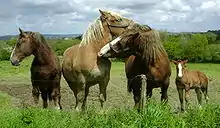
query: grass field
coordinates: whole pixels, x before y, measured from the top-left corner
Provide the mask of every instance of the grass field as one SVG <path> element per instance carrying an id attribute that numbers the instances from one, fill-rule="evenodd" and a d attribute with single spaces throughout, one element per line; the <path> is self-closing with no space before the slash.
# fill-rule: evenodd
<path id="1" fill-rule="evenodd" d="M 88 110 L 84 113 L 81 114 L 74 112 L 73 107 L 75 103 L 75 99 L 72 92 L 63 78 L 61 82 L 62 103 L 64 111 L 61 112 L 50 109 L 46 110 L 41 109 L 43 103 L 40 101 L 38 106 L 35 107 L 31 96 L 31 91 L 30 74 L 29 70 L 32 57 L 30 57 L 23 61 L 19 67 L 11 66 L 10 61 L 0 61 L 0 125 L 6 127 L 46 127 L 159 127 L 215 127 L 219 126 L 220 118 L 220 108 L 219 97 L 220 89 L 219 85 L 220 83 L 219 76 L 220 68 L 219 64 L 188 64 L 188 68 L 193 69 L 197 69 L 207 74 L 210 79 L 209 86 L 209 92 L 210 104 L 205 106 L 200 110 L 197 109 L 197 99 L 194 90 L 191 91 L 191 96 L 190 105 L 191 109 L 189 112 L 182 114 L 175 114 L 178 110 L 179 104 L 178 96 L 174 82 L 176 73 L 174 65 L 172 65 L 172 70 L 171 83 L 168 92 L 169 100 L 169 104 L 165 106 L 160 104 L 160 89 L 155 89 L 153 92 L 153 96 L 151 102 L 147 105 L 144 114 L 139 114 L 131 109 L 134 104 L 132 95 L 127 93 L 126 84 L 126 80 L 124 72 L 124 63 L 120 62 L 112 62 L 111 78 L 108 86 L 107 95 L 107 101 L 104 108 L 104 112 L 100 113 L 100 106 L 98 98 L 98 86 L 91 87 L 89 96 L 88 97 Z"/>

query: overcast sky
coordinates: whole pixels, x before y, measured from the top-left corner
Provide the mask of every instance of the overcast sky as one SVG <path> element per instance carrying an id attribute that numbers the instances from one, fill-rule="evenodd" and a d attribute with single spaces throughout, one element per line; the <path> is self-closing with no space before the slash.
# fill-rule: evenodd
<path id="1" fill-rule="evenodd" d="M 100 15 L 98 9 L 106 10 L 106 9 L 115 11 L 126 17 L 130 18 L 142 24 L 146 24 L 156 29 L 165 30 L 175 32 L 186 31 L 205 31 L 209 29 L 220 29 L 220 0 L 1 0 L 0 9 L 0 35 L 13 34 L 18 34 L 18 26 L 26 30 L 38 31 L 42 33 L 55 33 L 64 34 L 68 33 L 79 34 L 83 33 L 90 23 Z"/>

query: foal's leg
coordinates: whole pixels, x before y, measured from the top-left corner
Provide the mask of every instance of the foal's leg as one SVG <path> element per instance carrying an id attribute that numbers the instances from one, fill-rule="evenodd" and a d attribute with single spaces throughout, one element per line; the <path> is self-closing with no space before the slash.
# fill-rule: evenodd
<path id="1" fill-rule="evenodd" d="M 185 96 L 186 108 L 185 106 L 186 110 L 187 110 L 189 106 L 189 102 L 190 92 L 190 88 L 185 88 Z"/>
<path id="2" fill-rule="evenodd" d="M 179 98 L 181 106 L 181 111 L 184 111 L 183 100 L 183 88 L 177 88 L 178 94 L 179 94 Z"/>
<path id="3" fill-rule="evenodd" d="M 200 88 L 196 88 L 195 91 L 197 95 L 197 99 L 200 106 L 202 105 L 202 93 Z"/>

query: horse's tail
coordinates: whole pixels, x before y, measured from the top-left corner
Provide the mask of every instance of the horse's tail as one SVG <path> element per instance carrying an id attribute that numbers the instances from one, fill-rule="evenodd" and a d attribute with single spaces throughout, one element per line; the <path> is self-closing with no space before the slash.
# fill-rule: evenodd
<path id="1" fill-rule="evenodd" d="M 213 76 L 208 76 L 208 80 L 209 82 L 213 81 Z"/>
<path id="2" fill-rule="evenodd" d="M 132 87 L 131 80 L 129 78 L 127 81 L 127 92 L 130 93 L 132 92 Z"/>

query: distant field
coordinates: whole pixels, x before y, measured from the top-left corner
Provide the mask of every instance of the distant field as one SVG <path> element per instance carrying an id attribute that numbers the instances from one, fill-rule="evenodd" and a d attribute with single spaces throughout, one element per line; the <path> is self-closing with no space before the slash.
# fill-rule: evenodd
<path id="1" fill-rule="evenodd" d="M 56 120 L 67 122 L 73 118 L 79 119 L 82 115 L 75 117 L 71 117 L 76 114 L 70 113 L 59 113 L 52 111 L 41 110 L 42 102 L 40 102 L 36 109 L 28 109 L 28 111 L 20 110 L 14 110 L 14 108 L 22 108 L 26 107 L 30 108 L 34 107 L 31 95 L 31 89 L 30 74 L 29 70 L 32 59 L 32 57 L 30 57 L 23 61 L 19 67 L 15 67 L 11 65 L 10 61 L 0 61 L 0 103 L 1 111 L 4 110 L 4 113 L 0 114 L 0 121 L 4 116 L 10 123 L 10 116 L 14 116 L 15 120 L 20 121 L 20 116 L 23 115 L 33 114 L 32 118 L 36 118 L 40 121 L 44 117 L 38 117 L 42 114 L 48 118 L 50 118 L 49 122 L 52 123 Z M 134 116 L 138 116 L 136 112 L 131 111 L 134 104 L 132 95 L 127 93 L 126 84 L 126 80 L 124 72 L 124 63 L 120 62 L 113 62 L 112 67 L 111 74 L 111 78 L 108 86 L 107 97 L 107 101 L 105 105 L 105 110 L 109 117 L 106 115 L 101 115 L 100 120 L 97 115 L 92 115 L 92 111 L 98 112 L 100 108 L 98 97 L 98 86 L 91 87 L 89 96 L 88 97 L 88 105 L 90 109 L 88 111 L 87 116 L 91 116 L 91 120 L 83 117 L 78 123 L 79 127 L 83 126 L 83 120 L 87 123 L 85 127 L 89 127 L 90 123 L 94 123 L 94 126 L 98 127 L 97 123 L 100 123 L 100 127 L 105 125 L 103 124 L 109 124 L 104 121 L 108 121 L 114 117 L 118 119 L 118 125 L 122 127 L 127 127 L 131 125 L 133 127 L 139 127 L 138 123 L 143 124 L 143 122 L 136 122 L 135 124 L 135 118 L 137 118 L 137 121 L 145 120 L 147 123 L 147 119 L 142 119 L 148 117 L 136 117 Z M 147 114 L 152 113 L 159 113 L 158 117 L 162 117 L 157 121 L 164 121 L 165 126 L 164 127 L 168 126 L 173 127 L 178 126 L 188 126 L 187 121 L 182 118 L 173 124 L 165 121 L 167 116 L 163 114 L 168 114 L 168 120 L 176 119 L 174 118 L 176 117 L 168 112 L 175 112 L 178 110 L 179 104 L 178 96 L 174 82 L 176 73 L 174 65 L 172 63 L 172 71 L 171 82 L 170 87 L 168 91 L 169 99 L 169 107 L 164 107 L 159 105 L 160 97 L 160 89 L 153 90 L 152 105 L 149 105 L 147 109 L 150 112 L 143 115 L 148 116 L 153 119 L 154 118 Z M 209 106 L 203 110 L 205 111 L 212 111 L 212 109 L 217 109 L 214 111 L 220 112 L 219 106 L 220 82 L 219 76 L 220 68 L 220 64 L 188 64 L 188 68 L 193 69 L 197 69 L 207 74 L 208 77 L 210 78 L 209 89 L 210 104 L 215 104 L 213 105 L 218 107 Z M 75 103 L 75 98 L 72 92 L 63 78 L 62 77 L 61 86 L 62 104 L 65 111 L 71 111 Z M 191 108 L 195 108 L 197 104 L 196 96 L 194 90 L 192 90 L 190 104 L 191 102 Z M 110 125 L 112 122 L 112 127 L 116 127 L 117 125 L 113 125 L 116 121 L 110 121 Z M 45 127 L 52 127 L 52 124 L 45 124 Z M 187 124 L 180 124 L 182 119 Z M 32 121 L 36 124 L 34 125 L 40 124 L 34 120 Z M 130 117 L 128 117 L 131 113 L 135 114 Z M 49 113 L 53 113 L 56 117 L 54 117 Z M 150 115 L 155 117 L 156 119 L 158 115 Z M 8 124 L 8 127 L 13 125 L 13 121 L 12 124 Z M 155 122 L 156 126 L 161 126 Z M 216 119 L 213 119 L 213 122 L 216 122 Z M 17 116 L 15 111 L 19 114 Z M 119 115 L 123 113 L 126 115 Z M 192 111 L 198 111 L 193 109 Z M 193 116 L 189 114 L 187 116 Z M 208 119 L 209 115 L 206 115 Z M 6 127 L 7 123 L 4 123 Z M 22 127 L 23 125 L 17 125 Z M 213 126 L 217 126 L 214 123 Z M 66 126 L 70 126 L 71 122 L 70 124 Z M 39 125 L 42 127 L 44 125 Z M 201 116 L 205 116 L 204 114 Z M 194 115 L 199 116 L 201 115 Z"/>

